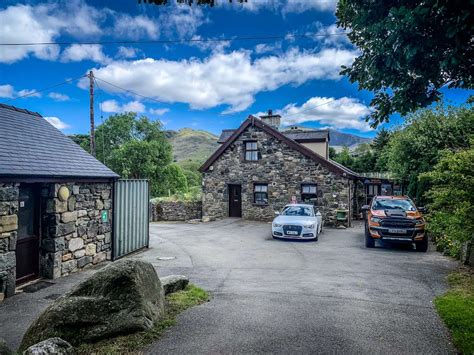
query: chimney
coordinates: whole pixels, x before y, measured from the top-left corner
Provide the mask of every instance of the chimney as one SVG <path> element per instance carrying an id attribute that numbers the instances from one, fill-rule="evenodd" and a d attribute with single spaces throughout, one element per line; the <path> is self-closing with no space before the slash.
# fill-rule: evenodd
<path id="1" fill-rule="evenodd" d="M 276 129 L 279 129 L 281 117 L 279 114 L 273 115 L 273 113 L 271 109 L 269 111 L 268 109 L 268 114 L 260 117 L 264 123 L 265 123 L 271 126 Z"/>

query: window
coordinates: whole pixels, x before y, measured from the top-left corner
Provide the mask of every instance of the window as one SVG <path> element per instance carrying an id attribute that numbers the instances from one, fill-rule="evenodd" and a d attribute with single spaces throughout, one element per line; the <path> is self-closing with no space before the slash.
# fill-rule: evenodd
<path id="1" fill-rule="evenodd" d="M 254 202 L 257 204 L 268 204 L 268 185 L 266 184 L 255 184 L 254 187 Z"/>
<path id="2" fill-rule="evenodd" d="M 310 202 L 316 200 L 317 196 L 317 185 L 315 184 L 302 184 L 301 187 L 301 197 L 303 202 Z"/>
<path id="3" fill-rule="evenodd" d="M 246 142 L 245 143 L 245 160 L 248 161 L 257 161 L 258 159 L 258 153 L 257 142 L 255 141 L 248 141 Z"/>
<path id="4" fill-rule="evenodd" d="M 375 184 L 371 184 L 367 185 L 367 195 L 372 196 L 378 195 L 379 193 L 379 185 Z"/>

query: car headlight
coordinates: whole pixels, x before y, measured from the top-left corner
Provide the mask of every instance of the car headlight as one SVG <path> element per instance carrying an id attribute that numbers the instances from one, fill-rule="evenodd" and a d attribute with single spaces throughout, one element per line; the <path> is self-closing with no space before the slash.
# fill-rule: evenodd
<path id="1" fill-rule="evenodd" d="M 313 229 L 314 228 L 314 224 L 309 224 L 311 225 L 304 225 L 304 228 L 309 229 Z"/>
<path id="2" fill-rule="evenodd" d="M 273 227 L 278 228 L 282 227 L 282 224 L 274 223 L 273 222 Z"/>
<path id="3" fill-rule="evenodd" d="M 384 219 L 377 217 L 371 217 L 371 222 L 378 223 L 379 223 Z"/>

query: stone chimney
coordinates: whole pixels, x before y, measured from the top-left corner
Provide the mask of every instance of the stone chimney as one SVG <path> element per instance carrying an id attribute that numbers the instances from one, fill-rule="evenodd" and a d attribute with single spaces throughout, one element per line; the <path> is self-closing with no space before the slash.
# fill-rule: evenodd
<path id="1" fill-rule="evenodd" d="M 280 125 L 281 116 L 276 114 L 274 116 L 272 110 L 268 110 L 268 114 L 260 117 L 264 123 L 265 123 L 271 126 L 276 129 L 279 129 Z"/>

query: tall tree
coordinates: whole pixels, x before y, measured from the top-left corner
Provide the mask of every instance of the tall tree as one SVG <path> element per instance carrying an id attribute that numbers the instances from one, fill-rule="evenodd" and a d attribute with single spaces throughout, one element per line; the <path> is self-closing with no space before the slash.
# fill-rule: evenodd
<path id="1" fill-rule="evenodd" d="M 350 67 L 344 67 L 341 73 L 348 76 L 350 82 L 357 82 L 360 89 L 370 90 L 376 94 L 370 105 L 375 109 L 368 118 L 374 127 L 383 122 L 388 121 L 391 114 L 396 112 L 405 115 L 421 107 L 425 107 L 440 99 L 441 95 L 440 89 L 445 86 L 452 88 L 474 88 L 474 0 L 386 0 L 382 1 L 364 0 L 339 0 L 336 13 L 338 26 L 350 31 L 348 36 L 352 43 L 358 47 L 360 54 Z"/>

